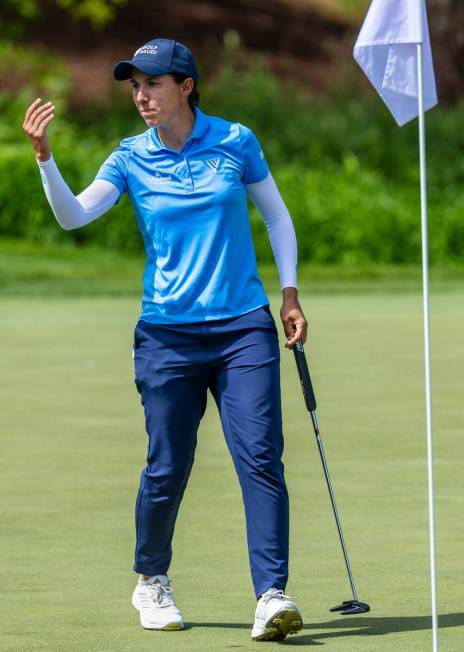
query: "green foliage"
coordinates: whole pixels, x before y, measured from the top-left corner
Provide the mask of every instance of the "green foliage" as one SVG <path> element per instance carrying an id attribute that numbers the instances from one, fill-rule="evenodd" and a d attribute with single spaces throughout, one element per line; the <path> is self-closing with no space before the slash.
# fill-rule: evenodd
<path id="1" fill-rule="evenodd" d="M 22 91 L 14 96 L 5 91 L 1 92 L 1 105 L 2 125 L 0 128 L 10 130 L 16 127 L 18 116 L 22 114 L 27 103 L 37 96 L 38 92 L 46 96 L 53 97 L 58 104 L 66 102 L 71 86 L 68 69 L 59 58 L 45 51 L 41 51 L 22 45 L 17 45 L 4 38 L 0 43 L 0 78 L 8 84 L 10 75 L 13 79 L 15 87 L 19 79 L 23 83 Z"/>
<path id="2" fill-rule="evenodd" d="M 308 4 L 311 4 L 330 15 L 340 16 L 346 20 L 351 20 L 355 25 L 359 26 L 359 20 L 367 10 L 370 0 L 307 0 Z"/>
<path id="3" fill-rule="evenodd" d="M 127 0 L 56 0 L 56 4 L 69 12 L 74 19 L 79 20 L 87 20 L 95 27 L 102 27 L 113 19 L 118 8 L 127 2 Z"/>
<path id="4" fill-rule="evenodd" d="M 228 56 L 237 62 L 224 64 L 221 73 L 201 87 L 201 105 L 206 112 L 242 122 L 254 129 L 263 145 L 270 167 L 292 216 L 297 233 L 300 261 L 361 265 L 369 263 L 415 263 L 420 261 L 420 211 L 418 181 L 417 123 L 399 129 L 379 99 L 371 92 L 365 99 L 352 79 L 347 89 L 324 101 L 303 95 L 295 84 L 286 84 L 270 74 L 262 64 L 250 66 L 237 63 L 241 55 L 229 50 Z M 143 249 L 132 208 L 126 197 L 104 217 L 84 229 L 71 232 L 63 232 L 53 218 L 42 191 L 39 174 L 30 147 L 21 132 L 22 116 L 27 105 L 26 97 L 16 97 L 3 93 L 0 97 L 0 173 L 2 180 L 0 199 L 0 234 L 12 237 L 26 237 L 50 243 L 57 242 L 93 243 L 106 248 L 137 252 Z M 464 199 L 461 189 L 464 184 L 464 131 L 460 128 L 464 117 L 464 105 L 449 109 L 435 109 L 427 114 L 429 170 L 430 257 L 434 263 L 460 262 L 464 253 Z M 145 126 L 135 112 L 128 92 L 127 103 L 118 96 L 107 113 L 89 109 L 70 119 L 63 105 L 50 129 L 54 154 L 65 179 L 76 194 L 90 182 L 101 164 L 122 138 L 143 131 Z M 252 206 L 251 219 L 258 260 L 272 262 L 272 254 L 262 220 Z"/>
<path id="5" fill-rule="evenodd" d="M 4 0 L 4 7 L 11 9 L 19 16 L 24 19 L 30 19 L 36 17 L 38 13 L 38 4 L 37 0 Z"/>
<path id="6" fill-rule="evenodd" d="M 118 8 L 127 2 L 127 0 L 53 0 L 53 3 L 60 8 L 66 10 L 74 20 L 86 20 L 95 28 L 103 27 L 114 18 Z M 39 0 L 3 0 L 4 5 L 10 9 L 17 18 L 15 19 L 23 22 L 37 17 L 40 10 L 40 4 Z"/>

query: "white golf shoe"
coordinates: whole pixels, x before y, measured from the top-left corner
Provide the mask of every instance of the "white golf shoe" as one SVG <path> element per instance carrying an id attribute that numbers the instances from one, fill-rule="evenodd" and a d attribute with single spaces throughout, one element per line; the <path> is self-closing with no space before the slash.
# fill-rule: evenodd
<path id="1" fill-rule="evenodd" d="M 255 614 L 255 620 L 251 635 L 253 640 L 258 641 L 264 641 L 283 640 L 289 634 L 294 634 L 300 631 L 303 625 L 302 618 L 297 606 L 280 590 L 271 588 L 262 595 L 258 602 Z"/>
<path id="2" fill-rule="evenodd" d="M 141 624 L 145 629 L 150 629 L 170 631 L 181 630 L 184 626 L 181 614 L 177 608 L 174 601 L 172 590 L 168 577 L 164 575 L 151 576 L 147 581 L 139 580 L 132 597 L 132 604 L 139 612 Z"/>

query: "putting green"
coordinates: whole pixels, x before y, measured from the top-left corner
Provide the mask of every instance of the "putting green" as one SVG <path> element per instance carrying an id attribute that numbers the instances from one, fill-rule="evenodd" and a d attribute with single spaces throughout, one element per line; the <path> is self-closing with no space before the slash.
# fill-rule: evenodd
<path id="1" fill-rule="evenodd" d="M 142 630 L 132 606 L 133 505 L 146 447 L 142 410 L 133 384 L 131 352 L 132 332 L 139 308 L 137 301 L 128 298 L 50 299 L 1 299 L 0 346 L 2 363 L 0 406 L 2 414 L 0 476 L 1 501 L 0 560 L 2 591 L 0 646 L 1 651 L 94 652 L 150 651 L 255 650 L 261 644 L 249 640 L 254 604 L 248 568 L 241 498 L 213 403 L 211 399 L 200 429 L 196 462 L 178 521 L 171 573 L 178 603 L 189 626 L 184 632 L 150 632 Z M 426 462 L 423 385 L 421 300 L 417 295 L 304 296 L 302 302 L 310 321 L 311 337 L 307 350 L 318 402 L 318 417 L 360 599 L 369 603 L 373 611 L 361 617 L 330 615 L 328 608 L 351 596 L 315 442 L 301 394 L 292 354 L 282 348 L 283 411 L 286 437 L 285 466 L 291 501 L 291 575 L 287 592 L 298 600 L 306 624 L 302 634 L 288 639 L 283 645 L 320 646 L 328 652 L 431 651 Z M 461 652 L 464 646 L 462 517 L 464 502 L 462 446 L 464 377 L 463 294 L 432 295 L 432 319 L 436 461 L 440 643 L 445 652 Z M 278 296 L 273 296 L 273 312 L 278 316 Z M 268 649 L 277 649 L 277 643 L 262 643 Z"/>

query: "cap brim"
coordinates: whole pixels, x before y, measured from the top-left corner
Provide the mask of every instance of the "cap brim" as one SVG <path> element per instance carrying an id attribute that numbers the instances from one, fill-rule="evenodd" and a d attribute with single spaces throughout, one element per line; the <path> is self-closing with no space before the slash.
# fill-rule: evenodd
<path id="1" fill-rule="evenodd" d="M 119 81 L 130 79 L 132 75 L 132 69 L 135 68 L 148 75 L 156 76 L 170 73 L 169 68 L 150 62 L 144 62 L 139 60 L 137 61 L 123 61 L 118 63 L 115 67 L 113 73 L 114 78 Z"/>

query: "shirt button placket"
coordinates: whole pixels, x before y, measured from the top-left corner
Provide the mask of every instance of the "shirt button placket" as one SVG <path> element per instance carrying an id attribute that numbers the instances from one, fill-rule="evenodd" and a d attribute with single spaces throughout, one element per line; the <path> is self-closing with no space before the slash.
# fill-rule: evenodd
<path id="1" fill-rule="evenodd" d="M 192 192 L 194 189 L 193 183 L 193 179 L 190 168 L 187 157 L 184 160 L 184 168 L 182 172 L 183 184 L 185 192 Z"/>

